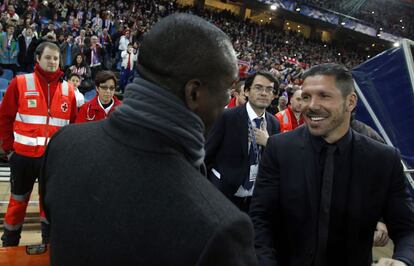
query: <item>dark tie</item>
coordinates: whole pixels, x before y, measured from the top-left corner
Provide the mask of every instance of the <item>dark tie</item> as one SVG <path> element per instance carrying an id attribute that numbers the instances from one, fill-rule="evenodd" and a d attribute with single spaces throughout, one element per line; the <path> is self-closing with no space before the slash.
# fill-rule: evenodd
<path id="1" fill-rule="evenodd" d="M 318 234 L 318 249 L 314 265 L 322 266 L 323 265 L 327 265 L 327 246 L 328 242 L 329 230 L 330 211 L 331 203 L 332 189 L 334 174 L 334 153 L 337 147 L 334 145 L 328 145 L 326 148 L 326 153 L 323 172 L 321 190 L 319 211 Z"/>
<path id="2" fill-rule="evenodd" d="M 258 157 L 258 152 L 260 152 L 260 146 L 256 144 L 256 150 L 253 143 L 253 141 L 250 142 L 249 157 L 249 166 L 254 165 L 258 163 L 257 159 Z M 250 181 L 250 170 L 249 173 L 247 177 L 244 181 L 243 186 L 246 190 L 250 190 L 252 187 L 254 183 L 253 181 Z M 253 120 L 255 128 L 260 128 L 263 120 L 263 118 L 255 118 Z M 253 135 L 254 135 L 254 131 L 252 130 L 253 131 L 249 133 L 252 135 Z M 252 137 L 251 135 L 251 139 L 252 139 Z"/>

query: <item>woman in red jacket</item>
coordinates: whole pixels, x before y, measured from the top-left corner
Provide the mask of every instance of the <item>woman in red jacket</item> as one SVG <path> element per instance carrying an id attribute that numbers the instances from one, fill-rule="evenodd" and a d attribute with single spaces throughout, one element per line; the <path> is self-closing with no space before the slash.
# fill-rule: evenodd
<path id="1" fill-rule="evenodd" d="M 76 123 L 81 123 L 85 122 L 96 121 L 106 118 L 121 102 L 114 96 L 116 85 L 116 79 L 115 74 L 111 71 L 102 71 L 96 74 L 95 82 L 97 93 L 97 95 L 90 101 L 81 106 L 81 107 L 76 118 Z"/>

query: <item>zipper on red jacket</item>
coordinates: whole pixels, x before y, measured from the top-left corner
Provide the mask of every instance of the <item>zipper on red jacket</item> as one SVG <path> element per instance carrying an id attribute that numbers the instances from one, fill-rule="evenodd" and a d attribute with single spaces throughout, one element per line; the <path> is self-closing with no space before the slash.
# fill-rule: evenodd
<path id="1" fill-rule="evenodd" d="M 45 146 L 47 145 L 48 139 L 48 129 L 49 125 L 50 111 L 51 111 L 50 108 L 50 83 L 48 83 L 48 95 L 47 106 L 48 110 L 46 124 L 46 133 Z"/>

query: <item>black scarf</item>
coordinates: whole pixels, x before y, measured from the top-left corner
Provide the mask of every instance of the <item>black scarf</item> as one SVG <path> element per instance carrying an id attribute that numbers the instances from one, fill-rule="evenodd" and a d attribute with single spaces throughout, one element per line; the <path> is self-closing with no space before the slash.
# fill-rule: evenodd
<path id="1" fill-rule="evenodd" d="M 166 90 L 148 81 L 141 78 L 134 79 L 134 86 L 130 86 L 126 91 L 123 104 L 118 107 L 112 115 L 121 121 L 135 125 L 144 127 L 158 132 L 166 136 L 181 147 L 190 163 L 198 169 L 203 168 L 203 162 L 205 154 L 204 145 L 204 125 L 201 119 L 195 114 L 187 108 L 179 98 Z"/>

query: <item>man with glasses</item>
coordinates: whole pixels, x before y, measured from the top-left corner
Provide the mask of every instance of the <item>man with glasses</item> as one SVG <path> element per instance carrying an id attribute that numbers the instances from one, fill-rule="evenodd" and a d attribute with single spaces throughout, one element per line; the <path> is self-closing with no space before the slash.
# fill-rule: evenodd
<path id="1" fill-rule="evenodd" d="M 121 103 L 114 95 L 116 87 L 116 79 L 115 74 L 111 71 L 102 71 L 97 73 L 95 80 L 97 95 L 91 100 L 83 105 L 82 105 L 76 118 L 76 123 L 81 123 L 101 120 L 106 118 L 109 114 L 113 112 L 117 106 L 121 104 Z"/>
<path id="2" fill-rule="evenodd" d="M 207 139 L 206 146 L 206 156 L 205 161 L 209 179 L 216 187 L 242 211 L 248 212 L 251 198 L 258 169 L 258 164 L 265 146 L 270 135 L 279 133 L 279 123 L 276 118 L 265 110 L 270 104 L 273 99 L 273 93 L 279 86 L 278 82 L 270 72 L 259 71 L 248 78 L 245 83 L 244 93 L 248 100 L 247 104 L 231 109 L 227 109 L 216 123 Z"/>

